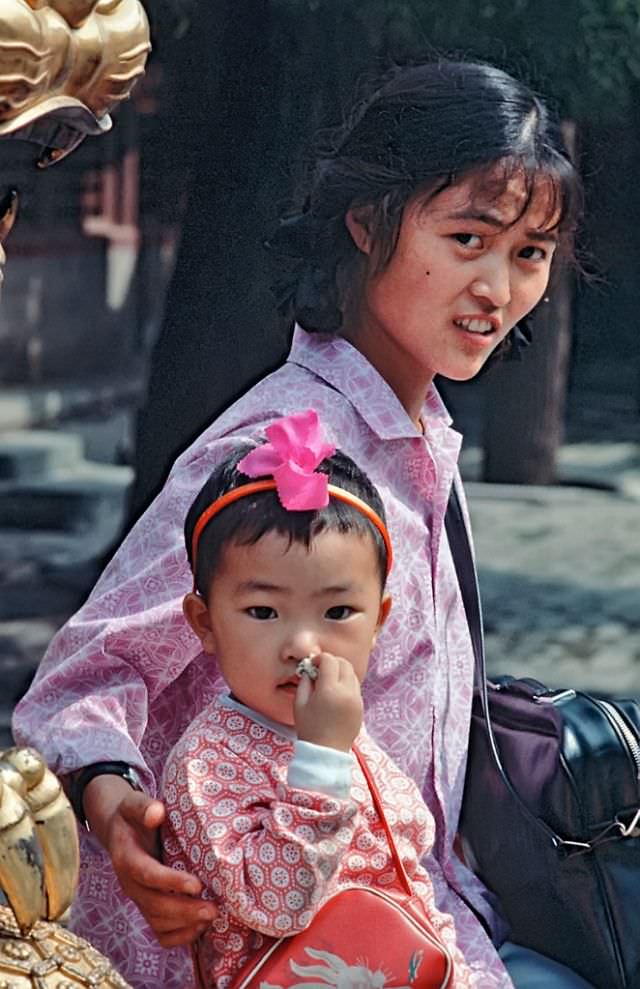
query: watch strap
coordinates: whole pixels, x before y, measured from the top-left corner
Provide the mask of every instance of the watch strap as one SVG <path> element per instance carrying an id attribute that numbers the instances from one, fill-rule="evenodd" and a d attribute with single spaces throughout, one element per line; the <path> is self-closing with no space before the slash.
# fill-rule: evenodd
<path id="1" fill-rule="evenodd" d="M 94 763 L 72 774 L 69 789 L 69 799 L 78 821 L 89 831 L 90 827 L 85 814 L 83 805 L 84 791 L 89 782 L 98 776 L 105 775 L 114 775 L 123 779 L 136 791 L 143 791 L 143 787 L 139 776 L 135 769 L 126 763 L 119 761 L 107 761 Z"/>

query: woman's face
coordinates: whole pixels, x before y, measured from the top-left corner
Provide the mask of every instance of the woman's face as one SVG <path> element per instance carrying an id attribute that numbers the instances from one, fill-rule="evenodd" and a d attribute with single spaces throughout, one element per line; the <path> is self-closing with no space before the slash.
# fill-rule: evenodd
<path id="1" fill-rule="evenodd" d="M 524 177 L 517 175 L 508 180 L 502 193 L 485 192 L 471 179 L 444 190 L 425 205 L 416 199 L 406 206 L 395 251 L 384 269 L 375 273 L 375 247 L 368 235 L 365 213 L 349 212 L 346 223 L 358 247 L 370 257 L 371 275 L 365 280 L 359 306 L 344 335 L 361 350 L 393 388 L 411 415 L 422 404 L 426 388 L 436 373 L 458 381 L 474 377 L 514 325 L 540 301 L 547 286 L 557 235 L 551 228 L 554 218 L 549 216 L 550 188 L 544 177 L 537 182 L 527 211 L 516 221 L 527 195 Z"/>

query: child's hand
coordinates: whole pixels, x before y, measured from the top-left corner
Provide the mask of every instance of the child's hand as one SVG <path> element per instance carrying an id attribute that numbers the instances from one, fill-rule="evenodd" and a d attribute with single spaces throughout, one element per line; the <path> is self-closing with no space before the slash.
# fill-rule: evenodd
<path id="1" fill-rule="evenodd" d="M 294 706 L 294 715 L 298 739 L 348 752 L 362 725 L 363 706 L 359 681 L 350 663 L 343 658 L 327 653 L 320 653 L 313 658 L 319 672 L 314 682 L 307 675 L 303 675 L 298 686 Z"/>

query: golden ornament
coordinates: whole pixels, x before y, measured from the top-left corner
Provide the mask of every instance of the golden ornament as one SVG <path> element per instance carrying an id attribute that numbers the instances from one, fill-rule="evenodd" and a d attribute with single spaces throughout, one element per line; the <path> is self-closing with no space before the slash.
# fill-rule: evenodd
<path id="1" fill-rule="evenodd" d="M 79 864 L 79 850 L 75 815 L 58 779 L 47 767 L 38 752 L 29 748 L 12 748 L 0 753 L 0 898 L 6 905 L 0 905 L 0 989 L 131 989 L 105 958 L 88 943 L 56 923 L 67 912 L 76 889 Z"/>
<path id="2" fill-rule="evenodd" d="M 129 96 L 134 85 L 143 74 L 150 47 L 149 27 L 146 15 L 139 0 L 0 0 L 0 135 L 34 140 L 48 148 L 38 163 L 43 167 L 62 158 L 77 146 L 87 134 L 102 134 L 112 127 L 109 111 Z"/>

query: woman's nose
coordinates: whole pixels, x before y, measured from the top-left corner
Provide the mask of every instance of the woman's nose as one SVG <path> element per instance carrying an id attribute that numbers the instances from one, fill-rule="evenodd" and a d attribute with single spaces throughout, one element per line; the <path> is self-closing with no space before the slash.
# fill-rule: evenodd
<path id="1" fill-rule="evenodd" d="M 503 308 L 508 305 L 511 300 L 511 283 L 508 265 L 496 264 L 473 281 L 470 286 L 470 293 L 488 308 Z"/>

